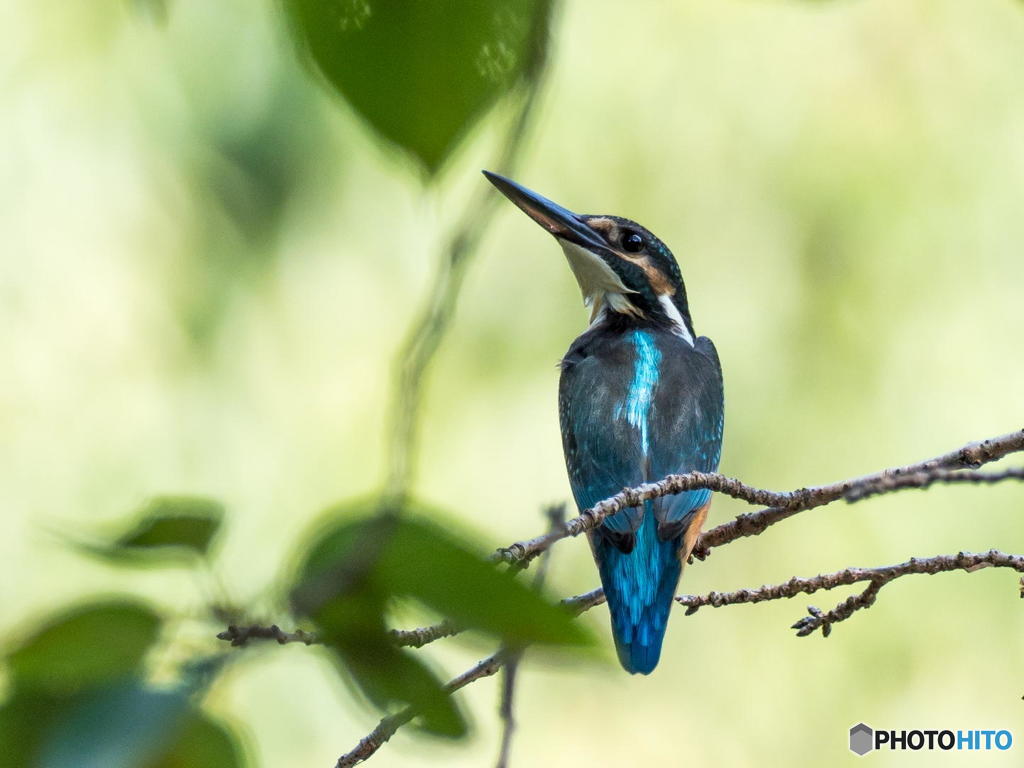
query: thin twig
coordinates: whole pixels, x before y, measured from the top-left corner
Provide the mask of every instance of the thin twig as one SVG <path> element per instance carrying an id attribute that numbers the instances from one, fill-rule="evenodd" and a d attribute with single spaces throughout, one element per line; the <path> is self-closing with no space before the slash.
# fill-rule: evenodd
<path id="1" fill-rule="evenodd" d="M 509 658 L 504 666 L 501 697 L 499 709 L 499 715 L 502 722 L 502 734 L 496 768 L 508 768 L 512 737 L 516 726 L 514 714 L 514 697 L 521 654 L 517 654 L 513 657 Z"/>
<path id="2" fill-rule="evenodd" d="M 397 646 L 419 648 L 438 639 L 456 635 L 463 631 L 462 627 L 449 620 L 444 620 L 436 624 L 410 630 L 404 630 L 392 629 L 388 631 L 388 635 Z"/>
<path id="3" fill-rule="evenodd" d="M 249 641 L 255 639 L 274 640 L 281 645 L 300 642 L 306 645 L 312 645 L 320 642 L 314 633 L 310 633 L 300 629 L 290 632 L 283 631 L 275 623 L 269 626 L 257 625 L 241 626 L 231 625 L 224 631 L 218 634 L 217 638 L 221 640 L 230 641 L 231 645 L 237 647 L 247 645 Z"/>
<path id="4" fill-rule="evenodd" d="M 877 495 L 907 488 L 927 489 L 933 483 L 954 484 L 993 484 L 1009 479 L 1024 479 L 1024 468 L 1011 468 L 998 472 L 967 471 L 952 469 L 936 469 L 929 472 L 920 472 L 903 475 L 893 475 L 869 486 L 854 489 L 845 496 L 846 500 L 852 503 Z"/>
<path id="5" fill-rule="evenodd" d="M 503 724 L 503 729 L 496 768 L 508 768 L 512 738 L 516 726 L 514 714 L 514 700 L 518 671 L 523 651 L 519 650 L 514 652 L 510 650 L 503 672 L 503 681 L 499 714 Z M 551 551 L 550 549 L 542 555 L 533 579 L 533 587 L 540 591 L 545 581 L 550 560 Z M 566 510 L 564 503 L 548 507 L 545 511 L 552 529 L 564 522 Z"/>
<path id="6" fill-rule="evenodd" d="M 864 591 L 847 599 L 826 613 L 812 606 L 807 609 L 809 614 L 792 625 L 798 636 L 806 636 L 820 628 L 826 637 L 830 634 L 832 625 L 848 618 L 856 611 L 871 606 L 881 588 L 900 577 L 915 574 L 931 574 L 960 570 L 971 572 L 988 566 L 1013 569 L 1024 574 L 1024 556 L 1005 553 L 994 549 L 983 553 L 960 552 L 956 554 L 911 559 L 899 564 L 869 568 L 849 568 L 808 578 L 793 578 L 780 584 L 725 593 L 713 592 L 700 596 L 688 595 L 675 597 L 676 602 L 687 607 L 686 615 L 691 615 L 704 606 L 716 607 L 781 599 L 868 581 L 869 585 Z"/>
<path id="7" fill-rule="evenodd" d="M 389 459 L 385 497 L 402 500 L 412 482 L 414 457 L 417 445 L 418 420 L 426 372 L 450 324 L 469 263 L 493 215 L 499 196 L 493 188 L 481 186 L 459 221 L 443 249 L 441 260 L 423 305 L 413 319 L 397 354 L 394 388 L 389 409 L 390 428 Z M 548 46 L 543 38 L 547 33 L 547 15 L 538 12 L 531 35 L 530 59 L 526 64 L 521 85 L 522 101 L 503 142 L 503 148 L 495 166 L 505 175 L 512 173 L 520 158 L 539 99 Z"/>
<path id="8" fill-rule="evenodd" d="M 224 631 L 217 635 L 218 639 L 230 641 L 233 646 L 244 646 L 251 640 L 274 640 L 280 644 L 284 644 L 300 642 L 308 646 L 322 643 L 317 634 L 299 629 L 292 632 L 283 631 L 276 625 L 267 626 L 255 624 L 246 626 L 231 625 Z M 461 627 L 447 619 L 434 625 L 407 630 L 388 629 L 388 636 L 396 646 L 418 648 L 442 638 L 455 635 L 463 631 Z"/>

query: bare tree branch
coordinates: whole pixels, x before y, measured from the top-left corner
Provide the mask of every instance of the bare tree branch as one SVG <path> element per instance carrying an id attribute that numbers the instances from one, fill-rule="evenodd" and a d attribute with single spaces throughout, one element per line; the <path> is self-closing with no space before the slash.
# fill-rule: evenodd
<path id="1" fill-rule="evenodd" d="M 276 625 L 265 626 L 256 624 L 247 626 L 230 625 L 227 629 L 217 635 L 218 639 L 230 641 L 232 646 L 244 646 L 251 640 L 274 640 L 279 644 L 300 642 L 307 645 L 321 644 L 320 638 L 314 633 L 298 629 L 293 632 L 285 632 Z M 434 625 L 407 630 L 388 629 L 388 636 L 397 646 L 419 648 L 438 639 L 458 634 L 464 630 L 453 622 L 446 620 Z"/>
<path id="2" fill-rule="evenodd" d="M 559 540 L 582 533 L 595 527 L 607 517 L 629 506 L 638 506 L 645 500 L 704 487 L 756 505 L 768 505 L 766 509 L 741 515 L 704 533 L 694 551 L 696 557 L 704 559 L 712 546 L 721 546 L 736 539 L 761 533 L 768 527 L 799 512 L 828 504 L 843 498 L 852 503 L 872 496 L 910 488 L 925 489 L 935 483 L 995 483 L 1010 479 L 1024 480 L 1024 469 L 1014 468 L 992 473 L 962 470 L 978 467 L 1024 449 L 1024 429 L 986 440 L 967 444 L 961 448 L 928 460 L 829 485 L 784 492 L 776 492 L 755 488 L 721 474 L 695 472 L 667 477 L 661 481 L 625 490 L 566 522 L 560 523 L 544 535 L 499 549 L 492 557 L 494 561 L 511 563 L 518 571 Z M 318 642 L 315 635 L 299 630 L 292 633 L 283 632 L 276 626 L 253 625 L 245 627 L 231 626 L 217 637 L 240 647 L 252 639 L 271 639 L 280 643 L 301 642 L 307 645 Z M 462 630 L 448 620 L 434 625 L 410 630 L 390 630 L 390 635 L 397 645 L 417 648 L 441 638 L 457 634 Z M 598 602 L 585 605 L 584 611 L 604 600 L 598 590 L 587 595 Z M 576 606 L 571 602 L 587 596 L 579 596 L 566 602 L 571 608 Z"/>
<path id="3" fill-rule="evenodd" d="M 317 634 L 299 629 L 289 632 L 282 630 L 276 625 L 265 625 L 256 624 L 244 626 L 230 625 L 227 629 L 217 635 L 218 639 L 231 642 L 233 646 L 245 646 L 252 640 L 274 640 L 280 645 L 300 642 L 308 646 L 323 643 Z M 465 630 L 453 622 L 446 620 L 433 625 L 408 630 L 388 629 L 388 636 L 398 647 L 407 647 L 420 648 L 436 640 L 459 634 Z M 562 600 L 562 602 L 575 616 L 604 602 L 603 591 L 599 588 L 590 592 Z"/>
<path id="4" fill-rule="evenodd" d="M 911 559 L 899 564 L 869 568 L 850 568 L 809 578 L 792 578 L 784 583 L 752 589 L 743 589 L 728 593 L 712 592 L 702 596 L 676 596 L 676 602 L 687 607 L 686 615 L 691 615 L 704 606 L 716 607 L 781 599 L 866 581 L 871 583 L 864 591 L 848 598 L 826 614 L 813 606 L 808 608 L 809 616 L 802 618 L 792 626 L 800 637 L 806 636 L 821 628 L 824 636 L 830 635 L 832 625 L 848 618 L 856 611 L 872 605 L 882 587 L 903 576 L 915 574 L 931 574 L 960 570 L 971 572 L 988 566 L 1009 568 L 1024 574 L 1024 556 L 1005 553 L 994 549 L 983 553 L 960 552 L 956 554 Z"/>
<path id="5" fill-rule="evenodd" d="M 961 553 L 923 558 L 913 558 L 903 563 L 873 568 L 850 568 L 809 578 L 793 578 L 780 584 L 725 593 L 713 592 L 700 596 L 688 595 L 676 596 L 676 602 L 687 607 L 686 616 L 705 606 L 718 607 L 788 598 L 866 581 L 870 583 L 864 591 L 850 597 L 826 613 L 812 606 L 808 607 L 809 616 L 800 619 L 792 626 L 802 638 L 820 628 L 825 638 L 830 634 L 832 625 L 848 618 L 856 611 L 872 605 L 882 587 L 900 577 L 915 574 L 931 574 L 959 570 L 970 573 L 985 567 L 1003 567 L 1024 573 L 1024 555 L 1010 554 L 995 550 L 982 553 Z M 337 768 L 353 766 L 371 756 L 402 726 L 415 717 L 415 713 L 409 709 L 385 719 L 350 752 L 338 760 Z M 445 690 L 452 692 L 476 680 L 495 674 L 510 658 L 503 650 L 482 661 L 449 683 Z M 606 601 L 601 588 L 561 601 L 577 615 Z M 1024 598 L 1024 578 L 1021 579 L 1020 595 Z"/>
<path id="6" fill-rule="evenodd" d="M 274 640 L 281 645 L 291 643 L 300 642 L 306 645 L 316 644 L 320 642 L 314 633 L 310 633 L 300 629 L 290 632 L 286 632 L 280 629 L 275 623 L 269 626 L 257 625 L 241 626 L 231 625 L 224 631 L 218 634 L 217 638 L 221 640 L 230 641 L 231 645 L 238 647 L 247 645 L 250 640 L 257 639 Z"/>
<path id="7" fill-rule="evenodd" d="M 826 637 L 831 633 L 831 625 L 848 618 L 858 609 L 870 607 L 881 587 L 902 576 L 916 574 L 930 574 L 959 570 L 970 572 L 989 566 L 1011 568 L 1024 574 L 1024 556 L 1005 553 L 994 549 L 984 553 L 960 552 L 954 555 L 939 555 L 928 558 L 913 558 L 900 564 L 870 568 L 849 568 L 808 578 L 794 577 L 783 583 L 752 589 L 747 588 L 726 593 L 713 591 L 703 595 L 678 595 L 675 602 L 687 608 L 686 615 L 691 615 L 704 606 L 716 607 L 781 599 L 866 581 L 872 582 L 863 592 L 848 599 L 826 614 L 813 607 L 808 608 L 810 616 L 800 620 L 791 627 L 798 630 L 798 636 L 807 636 L 820 627 Z M 254 625 L 241 627 L 233 625 L 216 636 L 236 646 L 246 645 L 252 639 L 275 640 L 279 645 L 299 642 L 308 646 L 321 643 L 316 634 L 299 629 L 292 632 L 285 632 L 276 625 Z M 411 630 L 390 630 L 389 634 L 399 646 L 420 647 L 440 638 L 459 634 L 462 630 L 450 622 L 445 621 L 435 625 Z M 603 590 L 599 588 L 564 600 L 560 602 L 576 616 L 605 602 Z M 1024 598 L 1024 577 L 1021 591 Z"/>
<path id="8" fill-rule="evenodd" d="M 990 484 L 1010 480 L 1024 480 L 1024 469 L 1016 468 L 987 473 L 972 470 L 1015 452 L 1024 451 L 1024 430 L 973 443 L 929 460 L 831 484 L 785 492 L 761 490 L 720 474 L 695 472 L 667 477 L 661 481 L 623 490 L 570 520 L 554 522 L 549 533 L 499 549 L 490 559 L 510 564 L 512 570 L 520 570 L 559 540 L 591 530 L 612 514 L 654 498 L 704 488 L 766 508 L 746 514 L 704 533 L 694 554 L 702 560 L 713 546 L 721 546 L 742 537 L 758 535 L 770 526 L 797 513 L 845 499 L 851 503 L 873 496 L 911 488 L 925 489 L 936 483 Z M 687 616 L 705 605 L 714 607 L 787 598 L 867 581 L 869 586 L 826 613 L 810 605 L 807 615 L 792 625 L 799 636 L 807 636 L 819 629 L 828 637 L 832 626 L 874 603 L 881 588 L 901 576 L 961 570 L 969 572 L 986 566 L 1010 568 L 1024 574 L 1024 556 L 995 551 L 942 555 L 874 568 L 850 568 L 809 578 L 793 578 L 781 584 L 726 593 L 712 592 L 702 596 L 678 596 L 675 601 L 687 607 Z M 352 751 L 338 759 L 337 768 L 355 765 L 373 755 L 399 728 L 417 716 L 410 708 L 383 719 Z M 282 644 L 291 642 L 316 643 L 316 636 L 301 630 L 287 634 L 275 626 L 230 627 L 218 637 L 240 646 L 252 639 L 272 639 Z M 522 651 L 503 648 L 449 682 L 444 689 L 451 694 L 474 681 L 492 675 L 519 656 Z M 410 630 L 391 630 L 391 638 L 399 645 L 419 647 L 440 638 L 458 634 L 462 629 L 446 620 L 436 625 Z M 499 768 L 507 757 L 507 745 L 514 727 L 511 716 L 514 670 L 507 680 L 502 706 L 505 730 Z M 561 601 L 575 616 L 605 601 L 603 591 L 599 589 Z M 1024 577 L 1020 593 L 1024 596 Z"/>
<path id="9" fill-rule="evenodd" d="M 955 469 L 978 467 L 1024 449 L 1024 429 L 978 442 L 925 461 L 827 485 L 782 492 L 774 492 L 749 486 L 736 479 L 716 473 L 693 472 L 669 476 L 660 481 L 626 489 L 586 510 L 557 529 L 546 534 L 499 549 L 492 557 L 496 561 L 511 563 L 530 560 L 561 539 L 581 534 L 596 527 L 608 517 L 626 508 L 639 506 L 645 501 L 690 490 L 709 489 L 767 509 L 742 515 L 703 534 L 695 551 L 701 560 L 712 546 L 720 546 L 738 538 L 760 534 L 768 527 L 799 512 L 826 505 L 843 498 L 852 502 L 869 496 L 913 487 L 925 488 L 934 483 L 964 482 Z M 984 475 L 973 473 L 971 482 L 996 482 L 1007 479 L 1023 479 L 1021 471 Z"/>
<path id="10" fill-rule="evenodd" d="M 444 620 L 436 624 L 409 630 L 402 630 L 392 629 L 388 631 L 388 635 L 397 646 L 419 648 L 438 639 L 456 635 L 463 631 L 460 626 L 449 620 Z"/>
<path id="11" fill-rule="evenodd" d="M 932 483 L 953 484 L 993 484 L 1009 479 L 1024 479 L 1024 468 L 1010 468 L 999 472 L 985 473 L 987 472 L 939 469 L 902 475 L 893 475 L 869 486 L 855 489 L 846 495 L 846 500 L 852 503 L 869 497 L 907 488 L 927 489 Z"/>

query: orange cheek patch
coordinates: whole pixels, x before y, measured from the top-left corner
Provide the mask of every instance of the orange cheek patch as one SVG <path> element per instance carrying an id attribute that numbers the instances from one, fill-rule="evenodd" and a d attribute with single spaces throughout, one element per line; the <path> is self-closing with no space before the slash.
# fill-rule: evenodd
<path id="1" fill-rule="evenodd" d="M 653 266 L 646 260 L 641 265 L 647 275 L 649 281 L 656 294 L 662 294 L 673 295 L 675 292 L 664 273 L 660 270 Z"/>
<path id="2" fill-rule="evenodd" d="M 649 283 L 656 294 L 674 295 L 675 291 L 665 274 L 659 269 L 652 265 L 648 256 L 643 256 L 639 258 L 631 257 L 615 250 L 615 254 L 623 260 L 638 266 L 644 271 Z"/>

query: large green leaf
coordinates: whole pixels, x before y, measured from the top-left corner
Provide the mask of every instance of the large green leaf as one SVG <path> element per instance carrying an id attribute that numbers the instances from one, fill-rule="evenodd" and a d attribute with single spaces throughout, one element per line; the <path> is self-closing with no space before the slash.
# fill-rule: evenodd
<path id="1" fill-rule="evenodd" d="M 101 684 L 129 675 L 138 669 L 143 658 L 157 637 L 161 623 L 159 617 L 149 608 L 139 603 L 120 600 L 111 600 L 78 606 L 49 619 L 9 654 L 7 663 L 13 685 L 18 690 L 31 690 L 52 695 L 68 695 L 84 688 Z"/>
<path id="2" fill-rule="evenodd" d="M 465 626 L 493 634 L 508 644 L 584 645 L 590 641 L 587 632 L 562 607 L 545 599 L 540 593 L 489 562 L 479 549 L 423 517 L 424 507 L 410 508 L 401 516 L 381 519 L 368 511 L 354 517 L 347 516 L 320 535 L 309 548 L 293 597 L 297 609 L 308 616 L 317 613 L 319 606 L 346 598 L 356 579 L 368 582 L 376 593 L 389 596 L 409 596 Z M 410 517 L 413 508 L 422 513 Z"/>
<path id="3" fill-rule="evenodd" d="M 340 667 L 373 704 L 385 709 L 399 703 L 415 707 L 424 729 L 440 735 L 458 736 L 465 732 L 465 723 L 451 698 L 445 694 L 438 678 L 412 653 L 395 647 L 386 633 L 385 614 L 392 598 L 408 596 L 468 627 L 490 633 L 509 645 L 583 645 L 590 639 L 584 630 L 563 608 L 548 601 L 538 592 L 491 563 L 479 549 L 425 518 L 438 516 L 437 511 L 410 502 L 401 509 L 383 509 L 378 502 L 363 501 L 335 509 L 328 524 L 303 549 L 304 554 L 290 598 L 297 613 L 313 620 Z"/>
<path id="4" fill-rule="evenodd" d="M 475 547 L 453 535 L 438 525 L 420 518 L 405 518 L 396 529 L 379 564 L 379 576 L 392 592 L 411 596 L 460 624 L 496 635 L 508 644 L 585 645 L 590 640 L 582 624 L 574 620 L 563 607 L 544 598 L 541 593 L 519 580 L 506 570 L 500 570 Z"/>
<path id="5" fill-rule="evenodd" d="M 435 173 L 471 125 L 496 98 L 539 65 L 546 45 L 551 0 L 283 0 L 296 40 L 328 82 L 381 136 L 417 156 L 429 173 Z"/>

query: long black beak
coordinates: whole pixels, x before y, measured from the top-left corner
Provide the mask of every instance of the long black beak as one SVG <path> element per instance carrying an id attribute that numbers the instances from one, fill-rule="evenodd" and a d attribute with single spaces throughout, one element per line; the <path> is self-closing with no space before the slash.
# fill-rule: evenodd
<path id="1" fill-rule="evenodd" d="M 598 248 L 606 250 L 608 246 L 602 236 L 584 222 L 580 216 L 544 197 L 503 176 L 484 170 L 485 177 L 509 199 L 535 221 L 556 237 L 568 240 L 589 249 Z"/>

